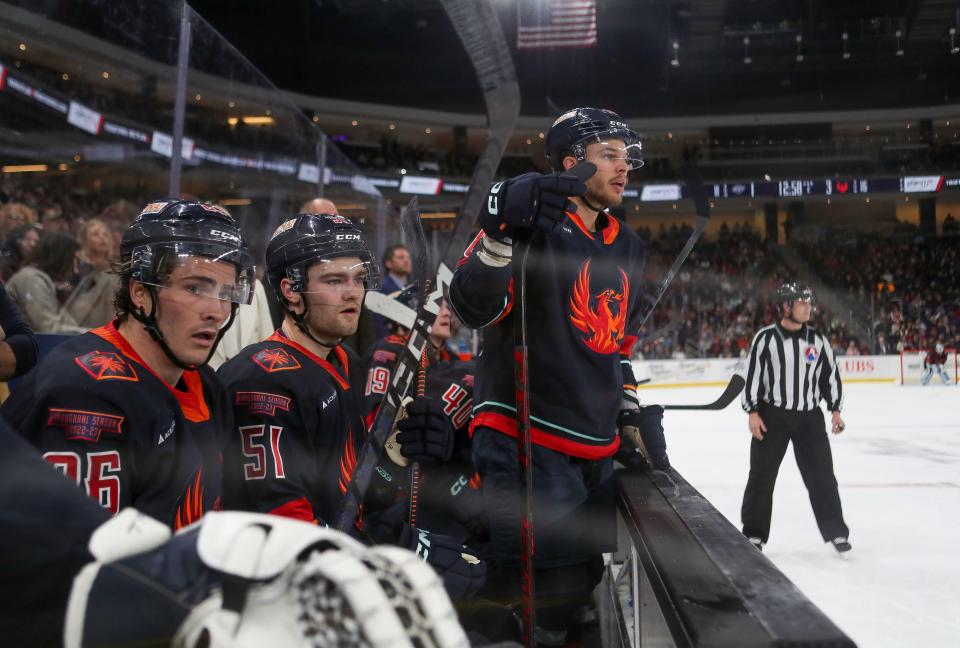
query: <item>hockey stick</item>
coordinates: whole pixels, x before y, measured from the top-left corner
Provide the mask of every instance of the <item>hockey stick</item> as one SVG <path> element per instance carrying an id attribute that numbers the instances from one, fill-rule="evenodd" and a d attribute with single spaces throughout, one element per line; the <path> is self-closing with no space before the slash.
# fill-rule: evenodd
<path id="1" fill-rule="evenodd" d="M 489 0 L 442 0 L 443 5 L 473 64 L 484 95 L 489 123 L 489 139 L 477 163 L 465 203 L 455 224 L 443 258 L 438 265 L 432 289 L 420 302 L 405 349 L 398 356 L 384 400 L 367 436 L 361 455 L 365 462 L 358 460 L 346 492 L 336 528 L 349 532 L 354 526 L 361 503 L 386 440 L 390 433 L 395 414 L 419 367 L 419 352 L 428 341 L 429 329 L 437 315 L 445 288 L 449 286 L 453 273 L 452 268 L 466 247 L 488 187 L 491 182 L 519 113 L 520 97 L 515 72 L 508 48 L 495 11 Z"/>
<path id="2" fill-rule="evenodd" d="M 740 374 L 734 374 L 720 397 L 711 403 L 706 404 L 694 405 L 680 404 L 682 405 L 663 405 L 664 409 L 669 410 L 720 410 L 724 409 L 732 403 L 739 395 L 745 385 L 745 380 Z"/>
<path id="3" fill-rule="evenodd" d="M 654 310 L 671 284 L 676 274 L 687 258 L 690 252 L 702 235 L 711 217 L 711 212 L 709 203 L 699 170 L 694 165 L 687 165 L 680 170 L 686 186 L 695 205 L 696 219 L 694 230 L 677 256 L 661 283 L 642 320 L 638 330 L 637 337 L 639 337 L 643 327 L 652 315 Z"/>
<path id="4" fill-rule="evenodd" d="M 433 291 L 423 297 L 405 345 L 399 353 L 392 370 L 390 383 L 371 426 L 367 433 L 343 496 L 340 513 L 336 523 L 337 530 L 348 533 L 354 531 L 364 496 L 372 480 L 373 474 L 383 454 L 385 444 L 393 429 L 397 413 L 417 373 L 421 357 L 427 343 L 430 329 L 438 313 L 442 295 Z M 401 223 L 412 250 L 419 244 L 425 251 L 426 245 L 415 197 L 401 212 Z"/>
<path id="5" fill-rule="evenodd" d="M 535 608 L 533 486 L 532 443 L 530 424 L 529 398 L 530 394 L 529 357 L 527 343 L 526 268 L 532 237 L 530 231 L 518 231 L 515 236 L 512 264 L 512 275 L 515 298 L 513 318 L 514 346 L 514 376 L 518 454 L 521 476 L 521 489 L 523 500 L 523 514 L 520 521 L 522 621 L 523 643 L 528 648 L 535 647 L 536 612 Z"/>

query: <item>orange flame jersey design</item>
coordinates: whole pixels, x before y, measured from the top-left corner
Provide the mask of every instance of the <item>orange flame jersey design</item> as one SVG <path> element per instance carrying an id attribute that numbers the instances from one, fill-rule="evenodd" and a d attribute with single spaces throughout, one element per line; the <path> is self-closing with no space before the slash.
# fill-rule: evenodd
<path id="1" fill-rule="evenodd" d="M 179 505 L 176 512 L 174 523 L 174 529 L 175 531 L 187 526 L 200 519 L 204 513 L 203 506 L 203 469 L 201 466 L 198 470 L 191 484 L 188 485 Z"/>
<path id="2" fill-rule="evenodd" d="M 618 267 L 620 278 L 620 292 L 605 288 L 595 295 L 591 295 L 590 280 L 590 259 L 582 264 L 569 303 L 571 324 L 587 335 L 581 338 L 588 348 L 600 354 L 612 354 L 619 350 L 623 341 L 629 300 L 629 281 L 624 271 Z M 612 304 L 617 304 L 617 313 L 613 312 Z M 595 299 L 596 309 L 591 305 Z"/>
<path id="3" fill-rule="evenodd" d="M 345 494 L 357 463 L 357 456 L 352 431 L 352 429 L 348 429 L 348 439 L 342 456 L 340 460 L 340 467 L 339 486 L 341 494 Z"/>

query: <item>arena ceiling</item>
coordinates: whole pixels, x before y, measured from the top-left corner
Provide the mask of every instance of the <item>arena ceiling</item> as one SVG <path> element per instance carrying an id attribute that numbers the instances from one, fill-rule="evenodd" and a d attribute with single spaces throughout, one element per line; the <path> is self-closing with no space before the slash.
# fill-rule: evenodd
<path id="1" fill-rule="evenodd" d="M 517 65 L 525 115 L 548 115 L 572 105 L 602 103 L 632 117 L 871 109 L 960 103 L 960 37 L 949 33 L 958 26 L 958 2 L 945 0 L 598 0 L 598 47 L 589 49 L 534 51 L 515 50 L 518 0 L 494 0 Z M 296 2 L 192 0 L 191 5 L 281 88 L 326 97 L 473 113 L 483 112 L 483 104 L 469 62 L 437 0 L 301 0 Z"/>

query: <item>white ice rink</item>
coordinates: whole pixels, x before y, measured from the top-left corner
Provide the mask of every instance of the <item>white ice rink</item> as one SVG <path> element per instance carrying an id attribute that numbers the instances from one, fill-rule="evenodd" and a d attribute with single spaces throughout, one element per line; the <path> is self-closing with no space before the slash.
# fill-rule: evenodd
<path id="1" fill-rule="evenodd" d="M 821 540 L 791 448 L 787 451 L 777 482 L 770 539 L 764 553 L 861 648 L 960 647 L 960 387 L 851 384 L 845 386 L 845 433 L 831 437 L 835 469 L 853 550 L 845 561 Z M 748 473 L 750 437 L 739 401 L 722 412 L 668 411 L 664 422 L 672 465 L 739 529 L 741 500 Z M 643 389 L 640 396 L 645 403 L 707 403 L 718 396 L 722 388 Z"/>

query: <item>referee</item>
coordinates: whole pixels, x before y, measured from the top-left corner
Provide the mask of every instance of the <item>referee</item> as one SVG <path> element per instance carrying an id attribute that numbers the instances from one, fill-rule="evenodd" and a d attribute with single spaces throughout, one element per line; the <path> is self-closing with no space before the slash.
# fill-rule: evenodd
<path id="1" fill-rule="evenodd" d="M 794 282 L 781 285 L 776 294 L 782 317 L 778 323 L 762 328 L 752 341 L 742 406 L 748 413 L 748 425 L 751 433 L 750 470 L 741 510 L 744 534 L 760 551 L 769 538 L 773 493 L 778 471 L 788 445 L 792 439 L 797 464 L 808 492 L 815 517 L 822 537 L 842 554 L 851 550 L 848 528 L 844 521 L 823 414 L 818 404 L 823 397 L 832 416 L 832 432 L 839 435 L 846 427 L 840 415 L 843 391 L 839 370 L 827 338 L 808 325 L 814 305 L 813 293 L 810 288 Z"/>

